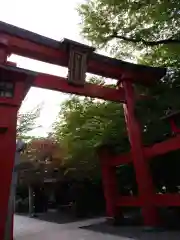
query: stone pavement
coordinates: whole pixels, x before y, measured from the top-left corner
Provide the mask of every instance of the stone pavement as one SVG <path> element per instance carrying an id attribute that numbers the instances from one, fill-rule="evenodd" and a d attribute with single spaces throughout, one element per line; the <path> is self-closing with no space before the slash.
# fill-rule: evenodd
<path id="1" fill-rule="evenodd" d="M 176 240 L 180 239 L 180 232 L 168 232 L 148 233 L 143 232 L 138 228 L 118 228 L 108 226 L 104 224 L 104 220 L 103 218 L 87 220 L 83 221 L 69 223 L 59 224 L 26 217 L 22 216 L 17 216 L 16 214 L 15 219 L 15 223 L 14 232 L 15 240 L 111 240 L 146 240 Z"/>
<path id="2" fill-rule="evenodd" d="M 87 230 L 79 229 L 79 227 L 84 226 L 88 226 L 86 225 L 97 223 L 102 221 L 102 219 L 95 220 L 93 219 L 87 221 L 62 224 L 60 224 L 52 223 L 26 217 L 16 215 L 15 218 L 14 234 L 15 240 L 72 240 L 70 239 L 77 240 L 89 240 L 94 239 L 94 240 L 98 239 L 99 240 L 103 239 L 104 240 L 108 240 L 112 239 L 111 235 L 105 235 L 101 233 L 95 233 Z M 121 240 L 121 238 L 115 236 L 114 240 L 117 239 Z"/>

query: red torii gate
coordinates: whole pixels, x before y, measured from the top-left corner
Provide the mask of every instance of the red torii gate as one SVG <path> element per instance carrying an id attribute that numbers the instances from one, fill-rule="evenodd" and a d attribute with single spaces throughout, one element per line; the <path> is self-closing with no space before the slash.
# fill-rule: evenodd
<path id="1" fill-rule="evenodd" d="M 28 90 L 32 86 L 97 98 L 123 103 L 129 138 L 131 145 L 131 152 L 125 155 L 113 157 L 106 148 L 99 152 L 102 165 L 102 172 L 108 217 L 116 217 L 116 213 L 117 207 L 124 206 L 140 206 L 142 209 L 142 213 L 145 225 L 152 226 L 156 226 L 160 223 L 157 211 L 157 207 L 162 206 L 180 206 L 180 195 L 161 195 L 155 194 L 151 175 L 148 166 L 148 160 L 157 155 L 180 148 L 180 137 L 175 137 L 165 142 L 156 144 L 151 147 L 143 147 L 141 136 L 141 129 L 134 113 L 135 103 L 138 96 L 135 96 L 133 84 L 142 84 L 148 86 L 153 84 L 160 79 L 166 74 L 166 69 L 149 67 L 128 63 L 94 53 L 94 49 L 85 45 L 65 39 L 61 42 L 56 41 L 22 29 L 2 22 L 0 22 L 0 151 L 1 155 L 0 168 L 1 179 L 3 179 L 3 186 L 1 190 L 0 205 L 0 240 L 4 238 L 4 232 L 7 213 L 8 203 L 16 143 L 16 128 L 17 112 Z M 13 63 L 8 62 L 7 57 L 11 54 L 15 54 L 57 65 L 68 67 L 69 71 L 67 79 L 60 77 L 31 71 L 19 68 Z M 117 194 L 115 174 L 115 167 L 129 162 L 133 162 L 135 169 L 139 192 L 139 197 L 124 197 Z M 85 74 L 86 72 L 118 80 L 116 89 L 85 82 Z"/>

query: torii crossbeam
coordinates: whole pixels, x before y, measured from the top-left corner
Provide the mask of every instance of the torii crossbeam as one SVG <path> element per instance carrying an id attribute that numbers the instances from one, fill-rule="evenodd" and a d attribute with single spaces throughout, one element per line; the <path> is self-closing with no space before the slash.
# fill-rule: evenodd
<path id="1" fill-rule="evenodd" d="M 143 152 L 140 129 L 136 118 L 134 114 L 134 108 L 136 96 L 134 97 L 133 84 L 142 84 L 146 86 L 152 85 L 160 79 L 166 74 L 166 69 L 162 68 L 156 68 L 133 64 L 94 53 L 95 49 L 79 43 L 66 39 L 60 42 L 48 38 L 8 24 L 0 21 L 0 150 L 1 154 L 0 161 L 0 173 L 3 184 L 1 191 L 0 206 L 0 240 L 4 238 L 4 232 L 6 219 L 7 215 L 8 203 L 16 143 L 16 130 L 17 112 L 28 90 L 32 86 L 85 96 L 123 103 L 130 142 L 132 148 L 131 157 L 135 167 L 137 180 L 139 189 L 139 200 L 132 199 L 131 204 L 137 205 L 141 205 L 145 225 L 155 225 L 158 219 L 155 203 L 150 200 L 154 190 L 151 175 L 148 169 L 146 158 Z M 35 72 L 19 68 L 13 63 L 7 61 L 9 55 L 14 54 L 69 68 L 67 79 L 42 73 Z M 115 180 L 112 171 L 113 164 L 108 164 L 108 168 L 102 168 L 105 194 L 107 205 L 107 214 L 111 217 L 115 216 L 114 200 L 115 192 Z M 89 83 L 85 81 L 86 72 L 118 80 L 117 89 L 112 88 Z M 108 153 L 102 156 L 105 164 L 108 158 Z M 122 198 L 121 204 L 130 200 Z M 111 190 L 108 186 L 107 185 L 111 186 Z"/>

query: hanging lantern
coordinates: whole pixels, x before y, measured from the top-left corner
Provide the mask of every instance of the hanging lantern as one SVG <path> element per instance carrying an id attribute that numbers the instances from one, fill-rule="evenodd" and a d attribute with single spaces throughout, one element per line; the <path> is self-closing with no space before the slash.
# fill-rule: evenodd
<path id="1" fill-rule="evenodd" d="M 68 69 L 68 82 L 69 84 L 73 84 L 75 86 L 84 86 L 85 82 L 86 74 L 87 69 L 88 57 L 95 49 L 86 45 L 81 44 L 70 40 L 68 39 L 63 39 L 62 43 L 64 44 L 65 49 L 68 53 L 69 54 Z"/>

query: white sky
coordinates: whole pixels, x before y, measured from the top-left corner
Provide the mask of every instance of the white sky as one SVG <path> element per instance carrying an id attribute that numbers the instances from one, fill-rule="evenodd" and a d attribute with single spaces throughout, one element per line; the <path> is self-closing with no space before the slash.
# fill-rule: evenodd
<path id="1" fill-rule="evenodd" d="M 78 3 L 84 0 L 17 0 L 0 0 L 1 12 L 0 16 L 0 20 L 31 31 L 51 38 L 53 39 L 60 40 L 65 37 L 73 40 L 83 42 L 79 34 L 80 30 L 78 25 L 79 21 L 78 13 L 75 9 Z M 60 103 L 69 96 L 62 93 L 34 88 L 31 88 L 21 109 L 23 111 L 25 111 L 33 108 L 37 105 L 43 102 L 44 106 L 40 117 L 39 122 L 42 126 L 42 128 L 34 131 L 34 134 L 45 136 L 47 132 L 51 129 L 51 125 L 55 119 L 60 108 Z M 33 70 L 37 70 L 42 72 L 54 74 L 55 75 L 66 76 L 66 70 L 60 67 L 55 66 L 48 64 L 44 64 L 40 62 L 31 60 L 16 56 L 12 56 L 10 60 L 17 63 L 21 67 Z"/>

